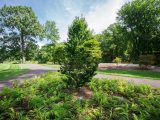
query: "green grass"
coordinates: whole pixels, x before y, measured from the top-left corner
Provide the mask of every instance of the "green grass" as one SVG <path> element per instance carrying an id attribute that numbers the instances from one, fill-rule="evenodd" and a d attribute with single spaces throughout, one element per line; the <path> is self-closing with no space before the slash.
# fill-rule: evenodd
<path id="1" fill-rule="evenodd" d="M 141 70 L 99 70 L 98 73 L 101 73 L 111 75 L 125 76 L 130 77 L 144 78 L 148 78 L 158 80 L 160 80 L 160 72 L 147 71 Z"/>
<path id="2" fill-rule="evenodd" d="M 39 64 L 41 65 L 53 68 L 60 68 L 60 65 L 56 65 L 48 64 Z"/>
<path id="3" fill-rule="evenodd" d="M 0 81 L 5 80 L 6 80 L 10 79 L 19 75 L 27 72 L 28 70 L 24 68 L 22 68 L 17 64 L 0 64 Z"/>
<path id="4" fill-rule="evenodd" d="M 154 89 L 148 86 L 144 85 L 140 85 L 140 86 L 127 83 L 128 82 L 117 80 L 106 80 L 92 79 L 88 86 L 93 93 L 92 97 L 88 99 L 79 99 L 77 95 L 77 90 L 69 88 L 68 89 L 64 81 L 67 77 L 57 72 L 48 73 L 44 74 L 39 77 L 35 78 L 31 81 L 25 81 L 24 84 L 18 85 L 14 84 L 13 88 L 4 88 L 0 95 L 0 120 L 31 120 L 29 119 L 36 120 L 96 120 L 159 120 L 160 110 L 160 89 Z"/>

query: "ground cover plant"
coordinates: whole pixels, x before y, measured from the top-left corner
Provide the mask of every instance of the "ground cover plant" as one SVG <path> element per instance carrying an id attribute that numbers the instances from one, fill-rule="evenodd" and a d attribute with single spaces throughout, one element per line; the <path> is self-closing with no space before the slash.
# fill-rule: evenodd
<path id="1" fill-rule="evenodd" d="M 28 70 L 24 68 L 23 69 L 20 65 L 16 64 L 11 64 L 7 63 L 9 64 L 0 64 L 0 82 L 1 80 L 5 80 L 9 79 L 13 77 L 15 77 L 19 75 L 27 72 Z"/>
<path id="2" fill-rule="evenodd" d="M 25 81 L 24 84 L 18 85 L 14 84 L 13 88 L 4 88 L 0 95 L 0 119 L 4 120 L 8 119 L 12 119 L 29 120 L 29 119 L 36 120 L 40 120 L 51 119 L 60 120 L 64 119 L 69 120 L 109 120 L 107 119 L 114 120 L 149 120 L 153 119 L 154 120 L 158 120 L 160 116 L 160 89 L 152 89 L 151 87 L 143 85 L 139 86 L 133 85 L 134 84 L 129 84 L 125 81 L 92 79 L 87 85 L 93 93 L 91 98 L 87 99 L 81 99 L 77 94 L 79 90 L 69 88 L 68 89 L 64 81 L 67 77 L 57 72 L 52 73 L 47 73 L 39 77 L 35 78 L 31 81 Z"/>
<path id="3" fill-rule="evenodd" d="M 140 70 L 99 70 L 98 73 L 106 74 L 111 75 L 115 75 L 124 76 L 131 77 L 144 78 L 148 78 L 158 80 L 160 80 L 160 73 L 158 72 L 151 71 L 147 71 L 143 70 L 144 71 Z"/>

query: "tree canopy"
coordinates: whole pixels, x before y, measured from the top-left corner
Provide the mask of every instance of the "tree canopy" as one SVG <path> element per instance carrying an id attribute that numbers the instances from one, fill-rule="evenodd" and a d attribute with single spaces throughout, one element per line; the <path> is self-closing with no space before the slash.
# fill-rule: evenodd
<path id="1" fill-rule="evenodd" d="M 132 54 L 132 59 L 136 59 L 138 58 L 140 54 L 152 54 L 157 51 L 160 51 L 160 9 L 160 0 L 134 0 L 134 1 L 126 3 L 120 10 L 118 13 L 118 19 L 122 26 L 125 27 L 128 32 L 128 40 L 130 40 L 132 44 L 132 51 L 131 56 Z"/>
<path id="2" fill-rule="evenodd" d="M 46 21 L 44 27 L 44 38 L 45 38 L 51 42 L 51 43 L 55 44 L 59 39 L 59 33 L 57 28 L 56 27 L 56 23 L 53 21 Z"/>
<path id="3" fill-rule="evenodd" d="M 120 23 L 113 23 L 115 24 L 111 24 L 107 29 L 102 32 L 102 35 L 98 35 L 98 37 L 96 34 L 95 38 L 99 40 L 98 41 L 101 43 L 101 50 L 103 51 L 102 54 L 102 62 L 109 61 L 107 62 L 112 62 L 112 60 L 116 57 L 120 57 L 124 59 L 125 61 L 126 57 L 126 54 L 125 56 L 128 47 L 127 45 L 127 41 L 125 35 L 125 31 L 126 33 L 125 29 L 122 28 L 119 24 Z"/>
<path id="4" fill-rule="evenodd" d="M 0 10 L 0 17 L 2 24 L 1 22 L 1 27 L 5 30 L 7 29 L 6 33 L 7 32 L 16 32 L 20 39 L 21 50 L 21 54 L 22 62 L 25 62 L 25 57 L 26 41 L 34 40 L 33 38 L 37 36 L 42 32 L 42 28 L 36 16 L 31 7 L 23 6 L 3 6 Z"/>

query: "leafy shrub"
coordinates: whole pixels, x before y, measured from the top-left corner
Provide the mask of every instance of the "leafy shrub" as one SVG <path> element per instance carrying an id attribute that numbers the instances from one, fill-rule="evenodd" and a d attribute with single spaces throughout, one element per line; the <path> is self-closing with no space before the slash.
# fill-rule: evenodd
<path id="1" fill-rule="evenodd" d="M 43 46 L 42 46 L 40 50 L 39 50 L 35 59 L 39 62 L 37 63 L 42 63 L 53 62 L 53 55 L 54 49 L 54 45 L 52 44 L 48 44 Z M 53 52 L 51 52 L 52 50 Z"/>
<path id="2" fill-rule="evenodd" d="M 121 64 L 122 59 L 118 57 L 117 57 L 112 61 L 118 65 L 120 62 Z"/>
<path id="3" fill-rule="evenodd" d="M 54 62 L 57 62 L 59 64 L 63 64 L 63 63 L 65 59 L 65 55 L 64 44 L 56 44 L 55 48 L 54 49 L 54 53 L 53 58 Z"/>
<path id="4" fill-rule="evenodd" d="M 129 84 L 125 81 L 119 80 L 107 80 L 93 79 L 88 85 L 91 89 L 94 95 L 89 99 L 79 99 L 76 95 L 75 89 L 69 89 L 63 81 L 63 79 L 66 79 L 66 76 L 55 72 L 51 73 L 47 73 L 41 76 L 29 81 L 25 81 L 24 84 L 19 85 L 12 88 L 4 88 L 0 95 L 0 120 L 13 119 L 28 120 L 26 119 L 41 120 L 49 119 L 62 120 L 62 119 L 69 120 L 109 120 L 107 119 L 114 120 L 147 120 L 159 120 L 160 111 L 160 89 L 152 89 L 151 87 L 144 85 L 139 85 Z"/>
<path id="5" fill-rule="evenodd" d="M 61 73 L 67 75 L 68 79 L 66 82 L 69 86 L 78 87 L 82 86 L 86 83 L 90 81 L 91 79 L 95 74 L 96 69 L 98 65 L 98 62 L 101 56 L 101 52 L 100 50 L 99 43 L 93 36 L 89 29 L 88 31 L 87 24 L 84 18 L 80 18 L 76 17 L 72 24 L 69 28 L 69 35 L 68 41 L 65 46 L 66 56 L 66 60 L 65 58 L 64 64 L 61 68 Z"/>
<path id="6" fill-rule="evenodd" d="M 157 120 L 159 119 L 160 111 L 157 110 L 160 108 L 160 103 L 158 100 L 160 99 L 159 92 L 160 92 L 159 89 L 155 90 L 148 86 L 144 85 L 138 85 L 128 84 L 128 83 L 124 81 L 110 80 L 101 80 L 95 79 L 89 83 L 91 88 L 95 94 L 94 95 L 92 99 L 92 106 L 96 107 L 97 109 L 100 105 L 102 111 L 101 116 L 105 117 L 105 119 L 110 119 L 127 120 L 144 119 L 142 120 L 151 119 Z M 155 101 L 152 100 L 155 99 Z"/>
<path id="7" fill-rule="evenodd" d="M 156 57 L 153 55 L 140 55 L 139 58 L 139 64 L 141 68 L 144 64 L 147 68 L 148 65 L 154 65 L 156 62 Z"/>
<path id="8" fill-rule="evenodd" d="M 29 102 L 28 104 L 30 108 L 36 108 L 37 107 L 38 108 L 43 107 L 44 103 L 42 102 L 44 102 L 42 97 L 38 96 L 32 96 L 32 97 Z"/>

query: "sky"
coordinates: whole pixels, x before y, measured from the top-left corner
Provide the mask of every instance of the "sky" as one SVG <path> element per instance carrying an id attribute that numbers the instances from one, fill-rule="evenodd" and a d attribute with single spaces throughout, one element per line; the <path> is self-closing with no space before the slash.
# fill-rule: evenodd
<path id="1" fill-rule="evenodd" d="M 100 33 L 105 29 L 111 24 L 115 22 L 116 22 L 116 15 L 118 11 L 125 2 L 132 1 L 130 0 L 0 0 L 0 8 L 4 5 L 16 5 L 31 6 L 41 24 L 44 24 L 46 20 L 52 20 L 56 22 L 57 27 L 59 30 L 60 37 L 60 41 L 66 41 L 67 39 L 67 35 L 68 27 L 72 22 L 76 15 L 77 16 L 81 16 L 85 17 L 86 20 L 90 29 L 94 31 L 95 35 L 96 34 Z M 44 42 L 39 42 L 40 45 L 44 44 Z"/>

